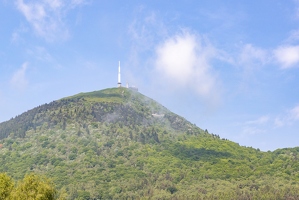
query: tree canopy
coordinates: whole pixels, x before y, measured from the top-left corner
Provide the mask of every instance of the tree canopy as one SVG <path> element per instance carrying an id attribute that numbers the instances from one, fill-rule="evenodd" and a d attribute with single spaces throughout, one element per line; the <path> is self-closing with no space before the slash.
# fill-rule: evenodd
<path id="1" fill-rule="evenodd" d="M 25 176 L 23 180 L 18 181 L 18 182 L 15 187 L 14 184 L 12 180 L 9 176 L 4 173 L 0 173 L 0 199 L 2 200 L 6 199 L 15 200 L 24 200 L 26 199 L 31 200 L 29 199 L 36 200 L 52 200 L 57 199 L 56 194 L 57 196 L 57 192 L 54 185 L 53 184 L 50 180 L 44 177 L 36 175 L 37 174 L 29 174 Z"/>

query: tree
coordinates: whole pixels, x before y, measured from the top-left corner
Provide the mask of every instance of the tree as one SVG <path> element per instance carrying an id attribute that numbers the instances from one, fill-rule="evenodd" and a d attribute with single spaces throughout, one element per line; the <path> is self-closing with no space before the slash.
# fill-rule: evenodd
<path id="1" fill-rule="evenodd" d="M 0 173 L 0 200 L 4 200 L 8 198 L 10 194 L 14 187 L 13 181 L 11 179 L 8 175 L 4 173 Z"/>
<path id="2" fill-rule="evenodd" d="M 54 200 L 57 192 L 54 186 L 50 180 L 46 178 L 38 176 L 34 174 L 30 174 L 25 176 L 23 180 L 19 182 L 17 186 L 13 191 L 11 195 L 11 199 L 18 200 L 30 199 L 43 200 Z"/>

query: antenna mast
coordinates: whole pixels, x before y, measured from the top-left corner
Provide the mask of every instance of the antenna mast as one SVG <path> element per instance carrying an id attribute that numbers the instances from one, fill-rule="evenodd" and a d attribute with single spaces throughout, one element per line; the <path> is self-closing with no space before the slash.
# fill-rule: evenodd
<path id="1" fill-rule="evenodd" d="M 119 60 L 118 74 L 118 87 L 121 87 L 121 79 L 120 66 L 120 62 Z"/>

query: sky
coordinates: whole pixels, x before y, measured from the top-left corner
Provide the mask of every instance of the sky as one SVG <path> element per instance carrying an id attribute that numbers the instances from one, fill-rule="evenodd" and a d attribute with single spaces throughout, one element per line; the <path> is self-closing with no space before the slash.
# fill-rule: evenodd
<path id="1" fill-rule="evenodd" d="M 137 86 L 141 93 L 152 98 L 197 126 L 210 132 L 238 143 L 243 146 L 253 147 L 265 151 L 299 146 L 299 0 L 267 0 L 259 1 L 237 0 L 207 0 L 165 1 L 153 0 L 149 1 L 73 0 L 0 0 L 0 122 L 5 121 L 37 106 L 82 92 L 94 91 L 117 86 L 118 61 L 121 62 L 122 83 Z"/>

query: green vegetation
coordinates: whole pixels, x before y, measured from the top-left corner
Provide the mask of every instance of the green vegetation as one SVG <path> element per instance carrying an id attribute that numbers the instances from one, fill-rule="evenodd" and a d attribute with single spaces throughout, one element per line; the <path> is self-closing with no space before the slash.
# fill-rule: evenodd
<path id="1" fill-rule="evenodd" d="M 56 190 L 53 184 L 46 178 L 32 174 L 26 175 L 22 181 L 21 179 L 15 187 L 14 188 L 14 184 L 11 178 L 7 175 L 3 173 L 0 173 L 0 199 L 3 200 L 8 200 L 6 199 L 15 200 L 21 200 L 28 199 L 51 200 L 58 199 Z M 63 199 L 63 194 L 60 199 Z"/>
<path id="2" fill-rule="evenodd" d="M 16 180 L 22 180 L 25 174 L 32 172 L 45 175 L 53 180 L 56 186 L 56 190 L 66 194 L 66 199 L 299 199 L 299 193 L 299 148 L 281 149 L 271 152 L 264 152 L 248 147 L 244 147 L 203 130 L 190 123 L 181 117 L 171 112 L 156 102 L 137 92 L 131 91 L 125 88 L 116 88 L 88 93 L 83 93 L 56 101 L 33 109 L 6 122 L 0 123 L 0 172 L 5 172 Z M 11 185 L 2 184 L 0 175 L 0 191 L 10 191 Z"/>

